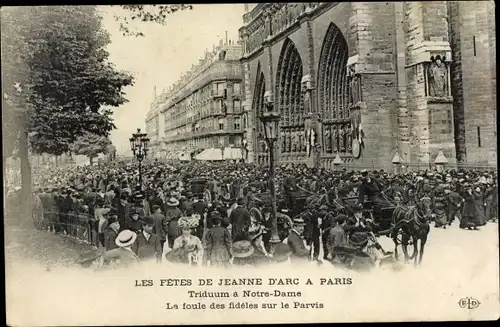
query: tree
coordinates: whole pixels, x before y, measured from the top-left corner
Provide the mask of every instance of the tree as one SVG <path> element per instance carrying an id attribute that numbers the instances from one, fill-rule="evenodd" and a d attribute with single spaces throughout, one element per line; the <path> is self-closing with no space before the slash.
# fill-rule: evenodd
<path id="1" fill-rule="evenodd" d="M 97 157 L 100 153 L 106 154 L 110 150 L 112 146 L 112 142 L 106 137 L 90 133 L 87 133 L 77 139 L 70 147 L 72 152 L 78 155 L 83 155 L 87 156 L 90 160 L 90 165 L 93 165 L 93 159 Z"/>
<path id="2" fill-rule="evenodd" d="M 110 107 L 116 107 L 126 102 L 122 88 L 133 84 L 133 77 L 128 73 L 117 71 L 108 60 L 109 55 L 105 48 L 110 42 L 109 36 L 104 30 L 95 6 L 34 6 L 32 7 L 5 7 L 1 8 L 2 66 L 3 142 L 12 145 L 4 149 L 10 151 L 3 153 L 4 158 L 10 156 L 16 147 L 21 161 L 21 170 L 23 181 L 23 194 L 27 199 L 31 199 L 31 170 L 28 158 L 28 147 L 35 153 L 46 153 L 58 155 L 70 151 L 69 146 L 88 132 L 106 138 L 114 127 Z"/>
<path id="3" fill-rule="evenodd" d="M 192 9 L 192 5 L 179 4 L 159 5 L 152 4 L 154 5 L 121 5 L 120 7 L 126 11 L 126 15 L 114 15 L 114 19 L 120 22 L 120 30 L 124 36 L 145 36 L 142 32 L 133 30 L 129 24 L 132 21 L 151 22 L 163 25 L 166 25 L 168 15 L 179 11 Z"/>

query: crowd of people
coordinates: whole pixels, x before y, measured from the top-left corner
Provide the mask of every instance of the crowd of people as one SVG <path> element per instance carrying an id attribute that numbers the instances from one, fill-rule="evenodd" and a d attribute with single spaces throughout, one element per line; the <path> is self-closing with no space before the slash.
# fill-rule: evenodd
<path id="1" fill-rule="evenodd" d="M 141 177 L 135 163 L 113 162 L 98 166 L 56 167 L 38 171 L 33 213 L 36 228 L 81 239 L 105 250 L 101 257 L 104 261 L 125 264 L 144 260 L 169 261 L 179 263 L 218 266 L 241 265 L 258 265 L 285 261 L 300 262 L 311 260 L 335 262 L 335 247 L 347 241 L 351 231 L 365 228 L 367 224 L 363 222 L 364 203 L 374 203 L 384 207 L 384 202 L 399 203 L 410 205 L 427 201 L 431 218 L 436 228 L 445 228 L 458 218 L 462 229 L 473 230 L 497 219 L 498 201 L 497 173 L 467 170 L 429 171 L 409 172 L 396 175 L 382 171 L 364 171 L 330 170 L 288 165 L 277 167 L 276 182 L 280 214 L 293 216 L 280 226 L 280 243 L 272 241 L 273 232 L 272 209 L 266 197 L 271 185 L 266 167 L 243 163 L 179 162 L 156 162 L 142 165 Z M 298 192 L 325 195 L 328 200 L 320 204 L 309 203 L 296 211 L 297 204 L 293 194 Z M 349 209 L 341 213 L 334 210 L 336 206 Z M 322 243 L 323 260 L 318 260 Z"/>

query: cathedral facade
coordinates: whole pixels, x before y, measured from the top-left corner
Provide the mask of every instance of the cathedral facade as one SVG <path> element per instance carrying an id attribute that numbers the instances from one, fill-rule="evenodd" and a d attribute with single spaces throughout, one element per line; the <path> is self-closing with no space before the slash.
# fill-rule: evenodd
<path id="1" fill-rule="evenodd" d="M 259 118 L 265 109 L 264 95 L 271 97 L 275 109 L 281 116 L 276 157 L 280 163 L 304 163 L 310 166 L 332 168 L 337 154 L 349 168 L 388 167 L 397 152 L 405 164 L 432 164 L 440 151 L 453 164 L 496 164 L 496 68 L 494 2 L 460 2 L 434 1 L 419 2 L 260 3 L 244 14 L 244 25 L 239 31 L 244 54 L 242 59 L 243 75 L 243 109 L 246 122 L 243 141 L 248 161 L 266 164 L 269 159 Z"/>

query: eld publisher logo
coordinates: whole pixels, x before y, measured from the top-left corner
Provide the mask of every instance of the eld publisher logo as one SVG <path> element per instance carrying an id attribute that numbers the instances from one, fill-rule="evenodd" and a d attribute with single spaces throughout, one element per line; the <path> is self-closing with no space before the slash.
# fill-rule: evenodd
<path id="1" fill-rule="evenodd" d="M 461 308 L 470 310 L 475 309 L 481 304 L 477 299 L 470 297 L 465 297 L 467 298 L 462 298 L 458 303 Z"/>

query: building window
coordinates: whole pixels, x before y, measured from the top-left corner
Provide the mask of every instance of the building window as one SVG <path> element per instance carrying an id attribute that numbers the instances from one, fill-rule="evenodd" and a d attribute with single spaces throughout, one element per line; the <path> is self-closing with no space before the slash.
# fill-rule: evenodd
<path id="1" fill-rule="evenodd" d="M 241 128 L 241 124 L 240 117 L 234 117 L 234 129 L 236 130 L 240 130 Z"/>
<path id="2" fill-rule="evenodd" d="M 241 90 L 240 85 L 241 87 L 240 83 L 233 83 L 233 94 L 238 95 L 240 95 Z"/>
<path id="3" fill-rule="evenodd" d="M 247 117 L 247 116 L 245 113 L 243 116 L 243 127 L 244 129 L 248 128 Z"/>
<path id="4" fill-rule="evenodd" d="M 476 39 L 474 35 L 473 37 L 473 54 L 475 58 L 477 53 L 476 50 Z"/>
<path id="5" fill-rule="evenodd" d="M 233 100 L 233 107 L 234 113 L 240 113 L 241 111 L 241 101 L 239 100 Z"/>
<path id="6" fill-rule="evenodd" d="M 478 147 L 482 147 L 481 143 L 481 139 L 480 128 L 478 125 L 477 130 L 478 146 Z"/>
<path id="7" fill-rule="evenodd" d="M 224 128 L 224 121 L 223 119 L 219 119 L 219 130 L 223 130 Z"/>

